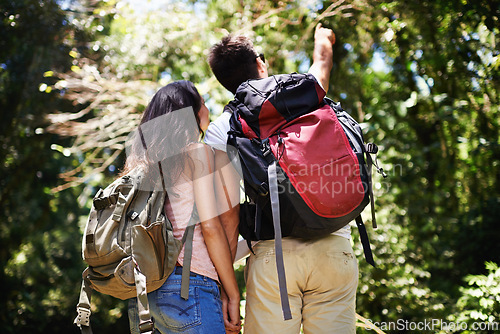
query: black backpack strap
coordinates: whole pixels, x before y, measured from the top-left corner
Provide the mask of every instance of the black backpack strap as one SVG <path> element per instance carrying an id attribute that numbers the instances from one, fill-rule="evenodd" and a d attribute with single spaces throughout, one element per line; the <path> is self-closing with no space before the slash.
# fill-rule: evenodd
<path id="1" fill-rule="evenodd" d="M 369 194 L 371 207 L 372 219 L 372 224 L 373 228 L 377 228 L 375 213 L 374 197 L 373 192 L 372 171 L 373 160 L 369 152 L 367 152 L 366 155 L 367 165 L 368 187 Z"/>
<path id="2" fill-rule="evenodd" d="M 223 112 L 228 112 L 233 113 L 237 110 L 237 106 L 239 103 L 239 101 L 235 98 L 231 101 L 224 107 Z"/>
<path id="3" fill-rule="evenodd" d="M 387 175 L 384 171 L 383 168 L 379 167 L 376 154 L 378 153 L 378 146 L 372 143 L 366 143 L 365 146 L 366 159 L 367 167 L 368 183 L 370 200 L 371 206 L 372 216 L 372 220 L 373 228 L 377 228 L 377 225 L 375 217 L 374 195 L 373 194 L 372 170 L 372 166 L 375 166 L 376 170 L 380 174 L 386 179 Z M 375 160 L 373 160 L 371 154 L 375 154 Z"/>
<path id="4" fill-rule="evenodd" d="M 360 238 L 362 245 L 366 261 L 371 265 L 374 267 L 376 267 L 373 257 L 368 236 L 365 225 L 364 224 L 361 215 L 359 215 L 355 220 L 360 234 Z"/>
<path id="5" fill-rule="evenodd" d="M 282 244 L 282 238 L 280 218 L 279 200 L 278 189 L 278 179 L 276 169 L 276 161 L 273 161 L 268 168 L 269 188 L 272 211 L 274 229 L 275 239 L 275 250 L 276 262 L 280 295 L 284 318 L 286 320 L 292 319 L 287 290 L 286 283 L 285 269 L 284 266 Z"/>
<path id="6" fill-rule="evenodd" d="M 256 207 L 255 213 L 254 232 L 257 239 L 260 240 L 261 227 L 262 221 L 262 208 L 260 203 L 259 205 L 259 201 L 256 201 L 255 205 Z"/>

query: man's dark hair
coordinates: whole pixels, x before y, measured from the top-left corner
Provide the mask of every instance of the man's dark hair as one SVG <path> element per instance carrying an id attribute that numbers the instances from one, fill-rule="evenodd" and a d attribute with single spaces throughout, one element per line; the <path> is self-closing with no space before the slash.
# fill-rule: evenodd
<path id="1" fill-rule="evenodd" d="M 239 85 L 249 79 L 255 79 L 259 77 L 256 58 L 257 56 L 252 43 L 246 36 L 236 36 L 228 35 L 210 49 L 208 61 L 211 68 L 218 81 L 227 89 L 234 94 L 235 94 Z"/>

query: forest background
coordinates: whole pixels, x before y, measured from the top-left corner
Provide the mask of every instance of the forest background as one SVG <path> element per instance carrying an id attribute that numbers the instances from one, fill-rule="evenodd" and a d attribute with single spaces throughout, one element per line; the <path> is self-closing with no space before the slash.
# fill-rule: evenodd
<path id="1" fill-rule="evenodd" d="M 213 78 L 206 60 L 209 47 L 228 33 L 242 33 L 254 39 L 257 49 L 264 53 L 272 74 L 306 71 L 311 63 L 314 27 L 319 21 L 337 34 L 329 94 L 363 124 L 366 139 L 380 146 L 379 160 L 389 178 L 374 178 L 379 229 L 369 230 L 378 268 L 367 266 L 357 239 L 354 244 L 361 268 L 356 312 L 377 323 L 417 323 L 439 318 L 445 326 L 438 330 L 413 332 L 454 332 L 447 324 L 468 324 L 467 333 L 493 333 L 492 327 L 472 330 L 472 323 L 492 324 L 500 322 L 500 253 L 497 241 L 500 235 L 499 45 L 500 39 L 500 3 L 495 0 L 473 1 L 453 0 L 384 1 L 380 0 L 296 1 L 221 0 L 207 1 L 43 0 L 0 0 L 0 282 L 0 328 L 2 333 L 78 333 L 73 323 L 84 263 L 81 259 L 81 235 L 94 193 L 118 174 L 125 158 L 124 141 L 157 88 L 174 80 L 187 79 L 196 83 L 215 119 L 231 96 Z M 93 300 L 93 325 L 96 333 L 126 333 L 128 329 L 126 303 L 95 293 Z M 243 299 L 245 290 L 240 267 L 238 271 Z M 397 332 L 412 332 L 408 327 Z"/>

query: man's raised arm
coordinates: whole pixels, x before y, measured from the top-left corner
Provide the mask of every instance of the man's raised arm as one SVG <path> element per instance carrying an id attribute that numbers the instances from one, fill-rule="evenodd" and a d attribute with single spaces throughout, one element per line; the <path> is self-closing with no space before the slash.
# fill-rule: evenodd
<path id="1" fill-rule="evenodd" d="M 325 28 L 324 29 L 320 23 L 315 27 L 314 41 L 315 39 L 313 57 L 313 63 L 309 70 L 309 73 L 313 74 L 322 86 L 326 93 L 327 91 L 328 93 L 330 73 L 333 65 L 333 51 L 332 47 L 335 42 L 335 35 L 331 29 Z"/>

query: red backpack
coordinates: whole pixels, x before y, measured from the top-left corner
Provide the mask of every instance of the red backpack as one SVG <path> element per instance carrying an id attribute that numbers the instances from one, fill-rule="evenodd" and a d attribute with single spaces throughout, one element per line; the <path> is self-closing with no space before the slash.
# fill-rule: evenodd
<path id="1" fill-rule="evenodd" d="M 375 266 L 366 230 L 360 215 L 364 208 L 371 202 L 373 227 L 376 227 L 371 176 L 372 159 L 369 153 L 377 153 L 377 145 L 364 143 L 361 129 L 357 122 L 337 104 L 325 97 L 325 92 L 311 74 L 293 74 L 272 76 L 264 79 L 249 80 L 240 85 L 233 100 L 227 106 L 233 113 L 230 120 L 227 151 L 244 180 L 247 201 L 240 206 L 240 234 L 248 241 L 274 239 L 281 298 L 285 320 L 292 318 L 289 308 L 281 244 L 281 237 L 317 238 L 335 232 L 352 221 L 356 221 L 367 262 Z M 377 166 L 377 170 L 385 176 L 382 169 Z"/>

